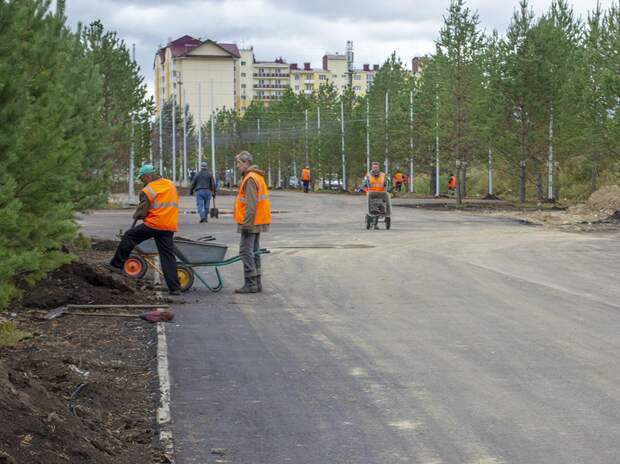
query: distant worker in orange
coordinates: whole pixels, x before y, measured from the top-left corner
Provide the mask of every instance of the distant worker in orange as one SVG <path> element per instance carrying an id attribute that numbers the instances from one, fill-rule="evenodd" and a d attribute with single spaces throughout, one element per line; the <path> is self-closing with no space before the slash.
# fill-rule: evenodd
<path id="1" fill-rule="evenodd" d="M 455 175 L 451 174 L 448 181 L 448 184 L 447 184 L 450 196 L 454 196 L 456 191 L 457 185 L 457 179 Z"/>
<path id="2" fill-rule="evenodd" d="M 371 165 L 371 170 L 364 179 L 362 188 L 365 192 L 374 191 L 387 191 L 390 185 L 390 181 L 388 176 L 380 170 L 380 166 L 379 162 L 373 162 Z"/>
<path id="3" fill-rule="evenodd" d="M 242 151 L 235 158 L 237 168 L 242 176 L 242 179 L 234 207 L 234 219 L 238 226 L 238 232 L 241 234 L 239 252 L 243 265 L 245 282 L 242 288 L 236 289 L 234 293 L 256 293 L 262 291 L 261 275 L 262 275 L 260 255 L 255 253 L 260 250 L 260 234 L 269 230 L 271 219 L 271 212 L 268 188 L 264 178 L 264 172 L 254 165 L 252 155 L 246 151 Z"/>
<path id="4" fill-rule="evenodd" d="M 143 223 L 128 230 L 124 234 L 113 258 L 105 267 L 114 272 L 121 273 L 126 262 L 135 246 L 148 239 L 154 238 L 160 257 L 161 266 L 170 295 L 180 295 L 180 285 L 177 273 L 176 258 L 174 252 L 173 237 L 178 228 L 179 195 L 175 186 L 170 180 L 162 178 L 151 164 L 144 164 L 139 171 L 139 178 L 145 186 L 140 193 L 140 202 L 133 216 L 134 220 L 142 219 Z"/>
<path id="5" fill-rule="evenodd" d="M 394 190 L 400 193 L 405 180 L 405 176 L 397 169 L 394 175 L 394 182 L 395 186 Z"/>
<path id="6" fill-rule="evenodd" d="M 304 168 L 302 170 L 300 178 L 301 178 L 304 193 L 308 193 L 311 180 L 311 171 L 309 167 L 310 166 L 306 164 Z"/>

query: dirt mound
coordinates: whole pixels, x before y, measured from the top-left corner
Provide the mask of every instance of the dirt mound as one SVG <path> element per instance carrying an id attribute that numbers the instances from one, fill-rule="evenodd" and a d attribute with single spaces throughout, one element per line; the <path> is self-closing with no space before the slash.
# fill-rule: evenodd
<path id="1" fill-rule="evenodd" d="M 106 252 L 114 252 L 116 249 L 119 243 L 118 241 L 99 239 L 92 239 L 91 244 L 92 250 Z"/>
<path id="2" fill-rule="evenodd" d="M 47 309 L 68 304 L 112 304 L 156 302 L 157 298 L 153 291 L 142 291 L 133 280 L 108 272 L 97 263 L 110 252 L 83 251 L 79 260 L 61 267 L 31 288 L 24 288 L 24 300 L 14 302 L 3 318 L 10 316 L 19 329 L 32 333 L 32 337 L 12 347 L 0 347 L 0 463 L 39 464 L 79 463 L 100 464 L 169 462 L 159 444 L 155 410 L 159 396 L 156 369 L 156 332 L 154 326 L 138 319 L 68 315 L 49 321 L 44 318 Z M 139 313 L 124 308 L 123 313 Z"/>
<path id="3" fill-rule="evenodd" d="M 34 332 L 35 337 L 12 348 L 0 349 L 0 448 L 17 463 L 94 463 L 165 462 L 158 447 L 155 419 L 156 396 L 154 367 L 155 351 L 153 328 L 140 321 L 120 321 L 66 316 L 56 321 L 34 323 L 28 328 Z M 0 452 L 0 462 L 14 462 L 5 457 Z"/>
<path id="4" fill-rule="evenodd" d="M 585 204 L 577 205 L 568 209 L 568 213 L 574 215 L 582 216 L 586 220 L 597 220 L 606 219 L 620 209 L 620 186 L 614 185 L 609 186 L 604 186 L 592 194 Z"/>
<path id="5" fill-rule="evenodd" d="M 21 305 L 30 308 L 49 309 L 68 304 L 138 304 L 150 301 L 155 301 L 151 295 L 138 293 L 137 283 L 123 276 L 111 273 L 99 264 L 79 260 L 61 267 L 36 284 L 33 288 L 25 289 Z"/>

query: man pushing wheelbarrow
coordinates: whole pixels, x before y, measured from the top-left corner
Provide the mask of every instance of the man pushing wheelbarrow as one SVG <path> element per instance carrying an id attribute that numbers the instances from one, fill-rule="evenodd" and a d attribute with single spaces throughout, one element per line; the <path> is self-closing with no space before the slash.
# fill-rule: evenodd
<path id="1" fill-rule="evenodd" d="M 382 219 L 385 224 L 387 230 L 391 228 L 391 204 L 389 192 L 390 181 L 388 176 L 384 173 L 380 171 L 380 164 L 374 161 L 371 165 L 371 170 L 363 180 L 363 188 L 367 196 L 367 204 L 368 210 L 366 216 L 366 229 L 372 228 L 379 229 L 378 222 Z"/>

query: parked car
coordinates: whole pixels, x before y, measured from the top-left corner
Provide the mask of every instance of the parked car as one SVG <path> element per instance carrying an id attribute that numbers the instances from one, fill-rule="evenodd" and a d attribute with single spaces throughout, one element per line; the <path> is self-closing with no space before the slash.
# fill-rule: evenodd
<path id="1" fill-rule="evenodd" d="M 324 187 L 327 189 L 334 190 L 341 190 L 343 185 L 342 180 L 336 177 L 333 177 L 329 179 L 325 179 L 324 183 Z"/>
<path id="2" fill-rule="evenodd" d="M 299 180 L 297 177 L 298 176 L 293 176 L 289 177 L 289 188 L 299 188 L 300 185 Z"/>

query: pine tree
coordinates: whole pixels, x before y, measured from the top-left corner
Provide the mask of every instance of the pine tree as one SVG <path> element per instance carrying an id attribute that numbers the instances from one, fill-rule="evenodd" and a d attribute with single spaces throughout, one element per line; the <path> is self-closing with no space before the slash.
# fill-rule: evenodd
<path id="1" fill-rule="evenodd" d="M 446 117 L 447 125 L 448 148 L 457 164 L 457 204 L 461 204 L 462 198 L 466 195 L 467 181 L 467 163 L 472 159 L 476 146 L 476 121 L 481 92 L 481 65 L 484 42 L 482 34 L 479 29 L 479 19 L 477 13 L 472 13 L 465 5 L 464 0 L 452 0 L 436 45 L 436 58 L 441 69 L 441 79 L 439 83 L 439 91 L 442 117 Z"/>

